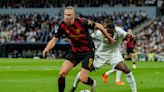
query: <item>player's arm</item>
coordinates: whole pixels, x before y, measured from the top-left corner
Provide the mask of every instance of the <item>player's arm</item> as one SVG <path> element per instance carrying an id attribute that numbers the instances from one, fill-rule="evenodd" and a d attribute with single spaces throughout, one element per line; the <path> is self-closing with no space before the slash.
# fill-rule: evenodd
<path id="1" fill-rule="evenodd" d="M 114 41 L 112 37 L 108 34 L 106 30 L 103 26 L 104 25 L 99 24 L 101 23 L 96 23 L 90 20 L 88 20 L 84 19 L 84 22 L 85 26 L 86 26 L 91 29 L 94 29 L 95 28 L 100 30 L 108 40 L 109 42 L 109 43 L 113 44 Z"/>
<path id="2" fill-rule="evenodd" d="M 113 44 L 114 40 L 109 34 L 103 26 L 99 23 L 95 23 L 95 28 L 99 29 L 101 31 L 111 44 Z"/>
<path id="3" fill-rule="evenodd" d="M 45 57 L 46 53 L 50 51 L 55 45 L 57 41 L 57 38 L 60 38 L 63 33 L 63 31 L 61 27 L 62 24 L 60 24 L 59 28 L 52 38 L 48 43 L 46 47 L 45 48 L 42 53 L 43 57 Z"/>
<path id="4" fill-rule="evenodd" d="M 46 47 L 45 48 L 42 53 L 42 54 L 44 58 L 47 52 L 48 52 L 55 46 L 57 39 L 56 37 L 53 37 L 48 43 Z"/>

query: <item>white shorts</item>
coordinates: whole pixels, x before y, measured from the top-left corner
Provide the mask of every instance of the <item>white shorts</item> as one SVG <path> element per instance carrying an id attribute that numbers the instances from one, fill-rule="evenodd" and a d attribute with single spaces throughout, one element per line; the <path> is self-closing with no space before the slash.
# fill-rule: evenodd
<path id="1" fill-rule="evenodd" d="M 96 69 L 101 68 L 104 64 L 108 64 L 109 65 L 113 68 L 115 68 L 116 65 L 122 61 L 124 61 L 124 60 L 120 51 L 121 50 L 116 50 L 112 51 L 100 52 L 96 52 L 95 57 L 93 64 Z"/>

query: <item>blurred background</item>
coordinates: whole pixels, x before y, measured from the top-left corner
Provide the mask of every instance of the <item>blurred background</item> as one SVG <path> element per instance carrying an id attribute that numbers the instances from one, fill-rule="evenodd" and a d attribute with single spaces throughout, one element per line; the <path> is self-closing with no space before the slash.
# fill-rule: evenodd
<path id="1" fill-rule="evenodd" d="M 136 54 L 137 61 L 164 61 L 164 0 L 0 0 L 0 57 L 11 58 L 35 58 L 37 59 L 42 58 L 42 51 L 55 32 L 58 28 L 58 26 L 63 19 L 63 11 L 64 7 L 69 6 L 74 6 L 77 12 L 77 16 L 85 18 L 101 23 L 105 19 L 112 18 L 115 25 L 122 27 L 126 32 L 132 32 L 137 38 L 133 40 L 135 44 L 131 44 L 130 40 L 126 39 L 120 48 L 125 59 L 132 59 L 133 55 L 128 53 L 128 48 L 132 49 L 134 54 Z M 47 58 L 51 59 L 58 58 L 64 58 L 70 48 L 70 42 L 65 42 L 62 38 L 58 40 L 57 44 L 53 50 L 48 54 Z"/>

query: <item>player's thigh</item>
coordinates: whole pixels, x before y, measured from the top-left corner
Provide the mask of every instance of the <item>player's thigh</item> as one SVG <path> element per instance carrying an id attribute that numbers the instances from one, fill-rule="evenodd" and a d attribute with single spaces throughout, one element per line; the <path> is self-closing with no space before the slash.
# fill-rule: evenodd
<path id="1" fill-rule="evenodd" d="M 79 64 L 81 60 L 81 56 L 76 53 L 72 51 L 71 51 L 66 55 L 65 59 L 66 57 L 66 60 L 68 60 L 74 64 L 74 68 L 77 64 Z"/>
<path id="2" fill-rule="evenodd" d="M 86 69 L 87 70 L 92 71 L 94 68 L 93 64 L 94 58 L 94 52 L 91 52 L 86 55 L 85 56 L 82 60 L 82 68 Z"/>
<path id="3" fill-rule="evenodd" d="M 99 55 L 95 55 L 95 60 L 94 58 L 93 65 L 95 69 L 98 69 L 100 68 L 106 63 L 107 59 L 106 61 L 107 58 Z"/>
<path id="4" fill-rule="evenodd" d="M 71 61 L 67 60 L 65 60 L 62 66 L 60 71 L 60 75 L 65 76 L 67 75 L 70 70 L 74 67 L 74 65 Z"/>
<path id="5" fill-rule="evenodd" d="M 122 61 L 119 60 L 111 59 L 112 60 L 107 60 L 106 64 L 110 66 L 111 66 L 114 70 L 117 65 L 118 64 Z"/>
<path id="6" fill-rule="evenodd" d="M 118 54 L 113 54 L 109 56 L 111 57 L 107 59 L 107 63 L 109 66 L 110 64 L 112 68 L 115 68 L 122 60 L 123 62 L 123 58 L 121 54 L 119 53 L 121 52 L 116 51 L 118 52 L 114 52 Z"/>

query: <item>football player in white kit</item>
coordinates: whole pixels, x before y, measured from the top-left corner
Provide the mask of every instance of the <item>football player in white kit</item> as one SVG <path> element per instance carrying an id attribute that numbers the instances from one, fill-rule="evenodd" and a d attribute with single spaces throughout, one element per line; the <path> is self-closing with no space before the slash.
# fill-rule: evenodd
<path id="1" fill-rule="evenodd" d="M 112 73 L 116 72 L 116 76 L 115 83 L 118 85 L 124 85 L 125 83 L 121 81 L 121 79 L 122 71 L 112 68 L 113 69 L 108 70 L 108 71 L 103 73 L 103 80 L 106 84 L 107 83 L 107 79 L 108 75 L 112 74 Z M 92 37 L 94 41 L 95 46 L 97 49 L 100 45 L 98 44 L 101 44 L 101 39 L 100 41 L 101 37 L 100 39 L 101 35 L 101 33 L 97 30 L 96 32 L 92 33 Z M 106 27 L 107 25 L 107 23 L 111 23 L 111 20 L 107 19 L 105 19 L 103 23 L 103 26 Z M 96 65 L 96 61 L 95 63 L 95 67 L 97 67 L 98 62 Z"/>
<path id="2" fill-rule="evenodd" d="M 106 29 L 108 32 L 113 38 L 114 39 L 114 43 L 113 44 L 109 44 L 108 40 L 102 35 L 100 31 L 96 31 L 94 32 L 93 37 L 95 44 L 96 48 L 95 55 L 95 59 L 93 63 L 95 69 L 101 68 L 104 64 L 108 64 L 108 65 L 112 66 L 113 69 L 119 70 L 126 74 L 126 78 L 131 88 L 132 92 L 137 92 L 136 82 L 135 81 L 134 77 L 132 73 L 125 63 L 123 62 L 124 60 L 121 53 L 119 49 L 119 46 L 122 42 L 125 37 L 129 37 L 131 38 L 135 37 L 131 34 L 126 32 L 121 28 L 117 26 L 113 26 L 115 25 L 112 23 L 108 23 L 106 27 Z M 70 92 L 74 92 L 76 88 L 79 81 L 80 72 L 79 72 L 76 77 L 72 88 Z"/>

